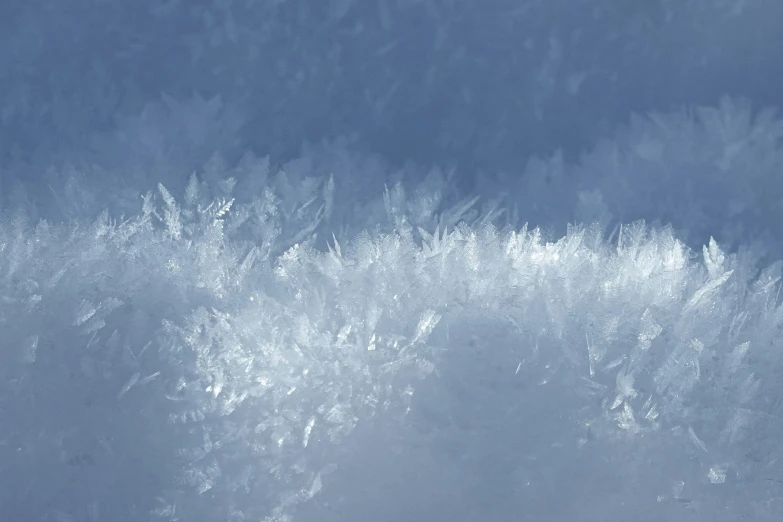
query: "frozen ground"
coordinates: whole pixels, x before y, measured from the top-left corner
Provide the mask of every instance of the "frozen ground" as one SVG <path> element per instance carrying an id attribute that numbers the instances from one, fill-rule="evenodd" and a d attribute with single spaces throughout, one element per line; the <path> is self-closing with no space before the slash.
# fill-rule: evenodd
<path id="1" fill-rule="evenodd" d="M 0 426 L 0 511 L 7 520 L 71 522 L 212 521 L 694 521 L 779 520 L 783 511 L 782 415 L 783 121 L 773 110 L 780 105 L 782 4 L 771 0 L 619 3 L 599 0 L 470 2 L 465 0 L 290 1 L 136 2 L 5 2 L 0 9 Z"/>

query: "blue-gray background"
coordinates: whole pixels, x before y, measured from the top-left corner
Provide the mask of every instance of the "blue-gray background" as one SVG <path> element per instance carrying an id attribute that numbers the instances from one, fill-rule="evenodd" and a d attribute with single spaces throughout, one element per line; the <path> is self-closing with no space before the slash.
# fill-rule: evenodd
<path id="1" fill-rule="evenodd" d="M 72 0 L 67 2 L 8 0 L 0 5 L 1 158 L 27 156 L 37 149 L 81 143 L 94 130 L 108 128 L 119 114 L 135 111 L 164 92 L 179 99 L 196 92 L 207 98 L 216 95 L 242 112 L 245 123 L 241 136 L 247 146 L 286 156 L 298 152 L 302 141 L 356 134 L 363 148 L 386 156 L 393 162 L 456 163 L 469 184 L 472 170 L 518 167 L 529 155 L 547 153 L 559 147 L 575 155 L 634 111 L 662 110 L 686 104 L 715 104 L 721 95 L 745 96 L 761 107 L 779 104 L 783 71 L 783 4 L 774 0 L 617 1 L 613 0 L 439 0 L 305 1 L 297 0 L 147 1 Z"/>

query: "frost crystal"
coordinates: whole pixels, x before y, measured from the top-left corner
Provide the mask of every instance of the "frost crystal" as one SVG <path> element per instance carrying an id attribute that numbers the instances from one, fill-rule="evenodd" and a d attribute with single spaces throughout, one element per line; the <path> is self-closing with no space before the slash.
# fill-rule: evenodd
<path id="1" fill-rule="evenodd" d="M 40 149 L 49 170 L 11 160 L 0 184 L 0 505 L 9 520 L 215 521 L 364 520 L 637 520 L 778 520 L 783 496 L 781 434 L 783 315 L 779 230 L 782 124 L 771 115 L 728 100 L 716 107 L 642 117 L 571 165 L 566 154 L 531 160 L 518 176 L 503 174 L 464 191 L 455 169 L 423 169 L 411 163 L 397 174 L 382 160 L 349 151 L 353 147 L 390 140 L 359 139 L 305 146 L 295 160 L 287 146 L 263 158 L 241 153 L 240 121 L 221 97 L 181 99 L 157 95 L 135 116 L 116 114 L 117 129 L 92 136 L 82 158 Z M 457 40 L 471 36 L 479 46 L 491 34 L 466 32 L 463 24 L 479 14 L 495 21 L 493 31 L 510 36 L 514 19 L 535 20 L 545 3 L 473 11 L 468 2 L 347 2 L 167 3 L 149 11 L 164 29 L 179 25 L 166 17 L 179 13 L 188 20 L 187 59 L 211 65 L 217 92 L 231 69 L 233 88 L 277 89 L 279 104 L 249 115 L 248 127 L 282 141 L 292 125 L 281 111 L 303 95 L 325 112 L 299 122 L 327 121 L 332 102 L 309 91 L 319 85 L 338 96 L 349 83 L 340 70 L 351 52 L 366 57 L 368 114 L 396 115 L 413 87 L 394 65 L 435 56 L 497 79 Z M 528 96 L 498 98 L 497 105 L 524 104 L 542 119 L 558 89 L 572 97 L 591 91 L 604 66 L 563 71 L 584 36 L 581 29 L 565 40 L 558 30 L 520 46 L 511 64 L 531 69 Z M 692 0 L 620 8 L 575 2 L 576 14 L 632 20 L 635 29 L 667 42 L 651 28 L 683 21 L 709 3 Z M 465 103 L 479 103 L 481 85 L 452 78 L 450 67 L 416 72 L 429 84 L 446 84 Z M 460 142 L 490 143 L 474 128 L 439 133 L 424 124 L 408 140 L 433 133 L 446 149 Z M 2 109 L 5 122 L 57 112 L 57 103 Z M 271 21 L 298 25 L 320 24 L 307 38 L 294 37 Z M 266 68 L 242 67 L 248 55 L 271 52 Z M 123 53 L 156 47 L 154 39 L 124 42 Z M 450 95 L 426 101 L 449 119 Z M 214 48 L 231 47 L 232 60 L 216 60 Z M 36 47 L 34 24 L 19 42 Z M 361 35 L 367 49 L 347 44 Z M 525 53 L 544 48 L 540 62 Z"/>

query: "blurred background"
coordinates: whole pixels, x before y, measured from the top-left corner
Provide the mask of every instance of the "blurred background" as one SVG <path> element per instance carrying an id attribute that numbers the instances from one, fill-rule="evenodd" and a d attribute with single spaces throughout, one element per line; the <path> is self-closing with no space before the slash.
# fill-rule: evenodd
<path id="1" fill-rule="evenodd" d="M 165 94 L 179 100 L 197 93 L 206 99 L 218 96 L 242 118 L 235 151 L 249 148 L 283 158 L 297 154 L 304 140 L 314 142 L 346 136 L 356 148 L 383 155 L 392 163 L 447 164 L 458 168 L 460 183 L 472 186 L 477 168 L 488 172 L 519 167 L 532 155 L 546 155 L 559 148 L 573 158 L 637 112 L 668 110 L 694 104 L 716 104 L 721 96 L 746 97 L 757 107 L 780 105 L 783 76 L 783 3 L 776 0 L 341 0 L 176 0 L 162 1 L 140 0 L 5 0 L 0 6 L 0 159 L 26 160 L 44 151 L 89 147 L 88 138 Z"/>

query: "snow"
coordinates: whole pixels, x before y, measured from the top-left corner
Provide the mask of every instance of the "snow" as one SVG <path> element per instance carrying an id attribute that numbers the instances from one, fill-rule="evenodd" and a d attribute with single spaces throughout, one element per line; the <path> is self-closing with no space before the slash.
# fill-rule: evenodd
<path id="1" fill-rule="evenodd" d="M 621 7 L 603 0 L 534 2 L 439 0 L 329 1 L 322 5 L 292 0 L 165 2 L 76 0 L 68 5 L 39 1 L 0 6 L 0 286 L 0 508 L 7 519 L 51 521 L 351 521 L 446 520 L 724 521 L 780 519 L 783 490 L 780 440 L 783 244 L 783 120 L 774 112 L 779 100 L 778 2 L 659 1 Z"/>

